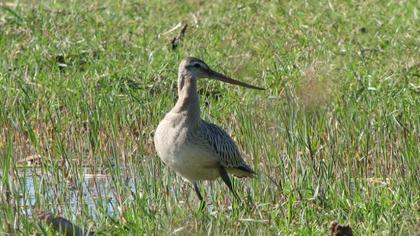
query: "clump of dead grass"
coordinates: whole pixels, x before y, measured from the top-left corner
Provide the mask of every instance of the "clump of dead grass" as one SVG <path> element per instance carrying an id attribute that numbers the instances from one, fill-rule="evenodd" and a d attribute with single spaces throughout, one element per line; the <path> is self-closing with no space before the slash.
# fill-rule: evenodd
<path id="1" fill-rule="evenodd" d="M 302 74 L 301 79 L 298 83 L 296 90 L 296 95 L 298 103 L 307 110 L 312 110 L 327 106 L 333 102 L 334 96 L 337 89 L 337 80 L 335 70 L 335 65 L 324 62 L 319 61 L 311 64 L 302 70 Z"/>

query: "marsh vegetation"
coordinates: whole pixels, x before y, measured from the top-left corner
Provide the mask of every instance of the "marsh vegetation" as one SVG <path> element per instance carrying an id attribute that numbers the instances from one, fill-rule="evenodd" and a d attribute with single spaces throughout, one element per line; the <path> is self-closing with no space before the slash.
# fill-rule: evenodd
<path id="1" fill-rule="evenodd" d="M 36 4 L 32 1 L 6 1 L 0 5 L 0 234 L 51 234 L 53 229 L 32 215 L 36 209 L 47 210 L 98 233 L 109 234 L 185 234 L 189 232 L 200 234 L 271 234 L 326 235 L 332 221 L 350 224 L 356 235 L 388 234 L 406 235 L 419 228 L 419 192 L 420 56 L 419 9 L 415 1 L 247 1 L 243 2 L 213 1 L 45 1 Z M 203 183 L 202 191 L 212 205 L 206 213 L 197 211 L 199 203 L 190 187 L 161 163 L 153 148 L 153 133 L 160 119 L 176 102 L 176 75 L 179 62 L 186 56 L 201 57 L 212 67 L 236 79 L 267 87 L 266 91 L 256 92 L 211 81 L 199 81 L 203 118 L 220 125 L 236 140 L 248 163 L 259 173 L 254 179 L 234 180 L 236 190 L 243 200 L 237 203 L 221 182 Z M 174 42 L 185 24 L 189 24 L 181 40 Z"/>

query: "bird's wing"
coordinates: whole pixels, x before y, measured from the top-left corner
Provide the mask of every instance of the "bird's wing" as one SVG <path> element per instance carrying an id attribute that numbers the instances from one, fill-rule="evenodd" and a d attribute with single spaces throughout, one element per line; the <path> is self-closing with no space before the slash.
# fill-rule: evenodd
<path id="1" fill-rule="evenodd" d="M 213 124 L 207 122 L 203 120 L 200 126 L 200 141 L 207 150 L 205 150 L 209 152 L 216 156 L 219 160 L 221 165 L 229 170 L 230 169 L 235 169 L 229 172 L 231 172 L 239 177 L 244 176 L 248 176 L 254 174 L 254 172 L 245 162 L 242 158 L 239 150 L 237 146 L 230 136 L 221 128 Z"/>

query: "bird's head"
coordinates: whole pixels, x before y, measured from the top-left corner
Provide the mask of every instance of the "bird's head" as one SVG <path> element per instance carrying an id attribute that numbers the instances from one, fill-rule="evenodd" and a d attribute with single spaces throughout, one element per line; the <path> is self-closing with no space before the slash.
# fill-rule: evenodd
<path id="1" fill-rule="evenodd" d="M 217 80 L 228 83 L 245 87 L 254 89 L 265 90 L 262 88 L 247 84 L 243 82 L 232 79 L 224 75 L 213 70 L 203 61 L 199 59 L 191 57 L 187 57 L 180 63 L 179 72 L 180 73 L 189 77 L 192 79 L 196 79 L 207 78 Z"/>

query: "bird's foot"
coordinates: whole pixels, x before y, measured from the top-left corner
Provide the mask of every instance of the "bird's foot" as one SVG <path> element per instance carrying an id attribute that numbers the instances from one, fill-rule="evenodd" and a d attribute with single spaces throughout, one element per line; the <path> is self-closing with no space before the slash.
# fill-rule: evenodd
<path id="1" fill-rule="evenodd" d="M 207 204 L 206 201 L 202 200 L 201 202 L 200 200 L 200 205 L 198 210 L 199 212 L 203 212 L 204 213 L 205 212 L 207 208 Z"/>

